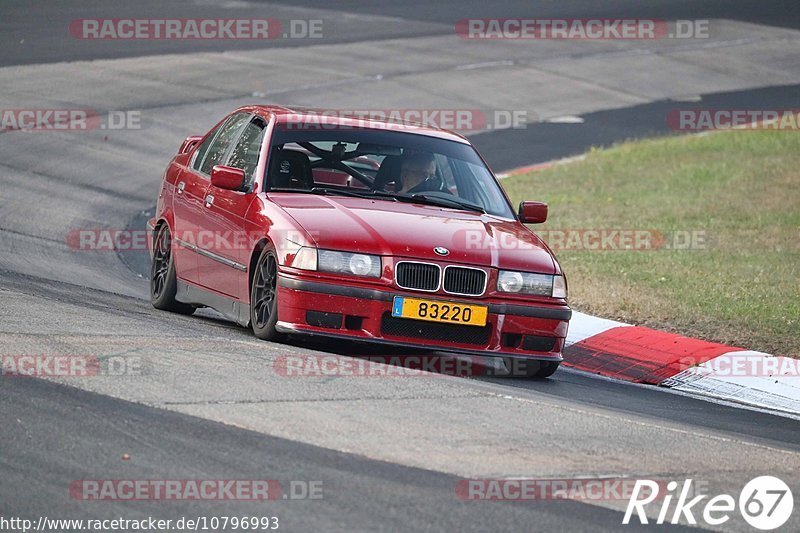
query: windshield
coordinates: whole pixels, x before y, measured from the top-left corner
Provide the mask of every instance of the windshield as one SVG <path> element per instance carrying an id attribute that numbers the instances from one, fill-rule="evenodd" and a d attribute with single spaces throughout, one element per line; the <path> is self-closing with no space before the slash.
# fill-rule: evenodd
<path id="1" fill-rule="evenodd" d="M 330 195 L 364 196 L 381 200 L 430 204 L 452 209 L 470 210 L 510 218 L 514 215 L 500 186 L 472 147 L 466 144 L 427 136 L 391 131 L 366 130 L 296 131 L 277 128 L 273 136 L 267 179 L 267 190 L 279 191 L 288 190 Z"/>

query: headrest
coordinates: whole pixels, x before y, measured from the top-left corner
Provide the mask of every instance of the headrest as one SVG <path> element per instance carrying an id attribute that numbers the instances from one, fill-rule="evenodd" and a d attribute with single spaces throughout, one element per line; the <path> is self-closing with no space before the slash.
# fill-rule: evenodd
<path id="1" fill-rule="evenodd" d="M 298 150 L 286 149 L 278 150 L 274 155 L 274 160 L 271 174 L 273 187 L 284 188 L 309 188 L 313 187 L 313 177 L 310 162 L 308 155 Z"/>

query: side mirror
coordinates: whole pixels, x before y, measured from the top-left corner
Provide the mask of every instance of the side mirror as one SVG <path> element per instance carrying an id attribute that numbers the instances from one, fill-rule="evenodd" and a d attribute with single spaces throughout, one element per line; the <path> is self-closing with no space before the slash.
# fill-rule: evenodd
<path id="1" fill-rule="evenodd" d="M 183 142 L 179 150 L 179 154 L 184 154 L 189 152 L 204 138 L 201 136 L 188 136 Z"/>
<path id="2" fill-rule="evenodd" d="M 519 210 L 518 217 L 521 222 L 531 224 L 542 223 L 547 220 L 548 212 L 548 205 L 542 202 L 528 201 L 524 201 L 519 204 Z"/>
<path id="3" fill-rule="evenodd" d="M 243 188 L 245 180 L 245 175 L 244 170 L 232 167 L 217 165 L 212 168 L 211 175 L 211 183 L 212 185 L 221 189 L 237 191 Z"/>

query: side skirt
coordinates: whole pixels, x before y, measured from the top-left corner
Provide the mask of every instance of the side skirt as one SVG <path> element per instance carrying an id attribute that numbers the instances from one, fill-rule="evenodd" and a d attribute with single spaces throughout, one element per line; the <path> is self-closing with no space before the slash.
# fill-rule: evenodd
<path id="1" fill-rule="evenodd" d="M 188 304 L 205 306 L 213 308 L 227 318 L 247 328 L 250 323 L 250 307 L 249 305 L 188 283 L 178 279 L 175 299 L 180 302 Z"/>

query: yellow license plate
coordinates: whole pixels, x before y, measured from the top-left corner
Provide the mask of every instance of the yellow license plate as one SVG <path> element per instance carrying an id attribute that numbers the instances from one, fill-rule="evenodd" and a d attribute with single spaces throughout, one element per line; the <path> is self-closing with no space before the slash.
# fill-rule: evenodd
<path id="1" fill-rule="evenodd" d="M 485 326 L 489 309 L 485 306 L 464 304 L 441 301 L 420 299 L 395 296 L 393 300 L 392 315 L 394 317 L 473 326 Z"/>

